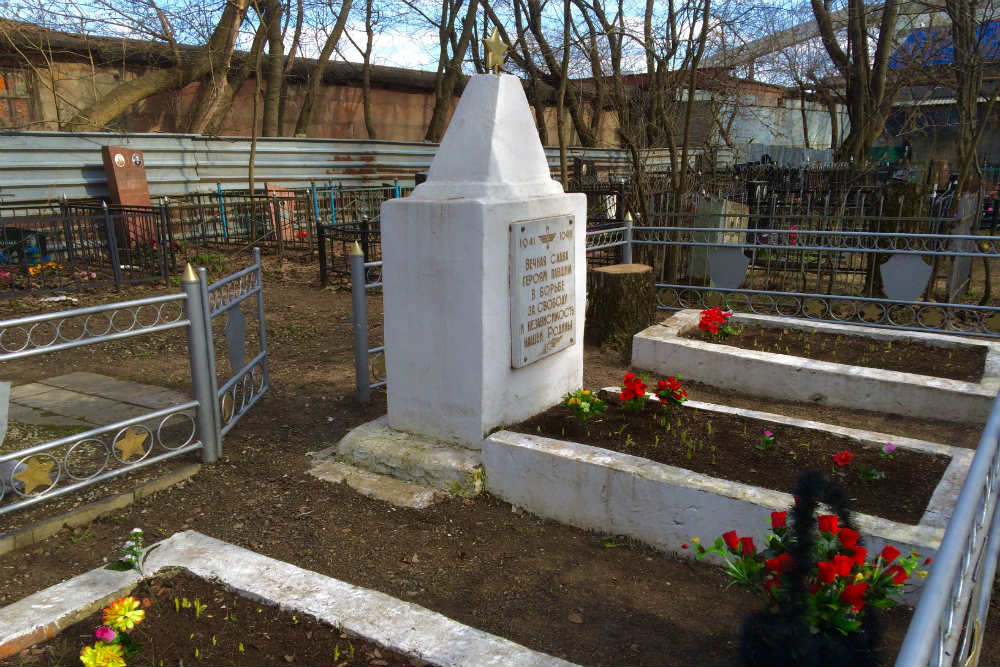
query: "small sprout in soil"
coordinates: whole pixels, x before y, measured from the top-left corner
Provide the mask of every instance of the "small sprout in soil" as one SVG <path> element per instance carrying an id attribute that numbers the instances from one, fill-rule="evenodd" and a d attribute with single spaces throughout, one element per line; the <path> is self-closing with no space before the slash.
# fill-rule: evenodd
<path id="1" fill-rule="evenodd" d="M 867 465 L 863 464 L 858 464 L 857 469 L 858 475 L 861 480 L 867 482 L 879 480 L 885 478 L 885 473 Z"/>
<path id="2" fill-rule="evenodd" d="M 245 651 L 244 645 L 241 641 L 238 645 L 238 652 L 240 653 L 244 653 Z"/>
<path id="3" fill-rule="evenodd" d="M 201 601 L 196 598 L 194 602 L 195 615 L 196 619 L 200 618 L 201 613 L 208 606 L 199 602 Z"/>
<path id="4" fill-rule="evenodd" d="M 335 662 L 339 661 L 340 657 L 340 648 L 338 643 L 336 646 L 335 644 L 334 655 L 334 662 Z"/>
<path id="5" fill-rule="evenodd" d="M 712 433 L 712 425 L 710 421 L 706 423 L 706 434 L 710 436 Z"/>
<path id="6" fill-rule="evenodd" d="M 216 646 L 217 641 L 216 640 L 216 636 L 214 635 L 212 635 L 211 640 L 213 646 Z"/>
<path id="7" fill-rule="evenodd" d="M 654 448 L 658 448 L 659 440 L 659 436 L 657 435 L 655 436 L 654 437 Z"/>

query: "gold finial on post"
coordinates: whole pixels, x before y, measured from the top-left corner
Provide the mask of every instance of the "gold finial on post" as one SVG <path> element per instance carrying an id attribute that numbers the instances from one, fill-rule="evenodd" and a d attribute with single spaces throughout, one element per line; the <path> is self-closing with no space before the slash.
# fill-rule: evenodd
<path id="1" fill-rule="evenodd" d="M 349 253 L 351 255 L 363 255 L 363 252 L 359 243 L 355 241 Z"/>
<path id="2" fill-rule="evenodd" d="M 198 282 L 198 277 L 194 269 L 190 263 L 187 263 L 182 279 L 182 282 Z"/>
<path id="3" fill-rule="evenodd" d="M 509 47 L 500 39 L 497 28 L 495 25 L 489 38 L 482 40 L 486 51 L 486 69 L 494 74 L 499 74 L 503 66 L 505 54 Z"/>

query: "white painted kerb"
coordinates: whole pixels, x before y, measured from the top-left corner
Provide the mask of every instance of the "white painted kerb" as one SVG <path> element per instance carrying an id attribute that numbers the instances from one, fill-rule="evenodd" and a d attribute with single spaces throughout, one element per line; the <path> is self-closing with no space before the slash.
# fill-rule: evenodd
<path id="1" fill-rule="evenodd" d="M 791 494 L 731 481 L 592 446 L 500 430 L 485 439 L 482 454 L 488 491 L 535 514 L 578 527 L 618 535 L 627 535 L 677 555 L 692 556 L 692 551 L 680 548 L 694 536 L 710 540 L 733 528 L 763 543 L 772 511 L 786 510 L 795 502 Z M 865 514 L 855 514 L 855 521 L 871 553 L 890 542 L 906 553 L 915 550 L 926 556 L 935 555 L 972 457 L 972 451 L 924 441 L 815 423 L 771 414 L 688 401 L 690 407 L 727 412 L 805 428 L 822 428 L 872 445 L 892 441 L 900 448 L 952 456 L 952 461 L 942 478 L 919 525 L 908 525 Z M 913 600 L 922 580 L 913 579 L 903 598 Z"/>
<path id="2" fill-rule="evenodd" d="M 733 318 L 737 324 L 742 323 L 896 341 L 911 341 L 939 347 L 969 346 L 986 347 L 988 351 L 982 381 L 975 383 L 815 360 L 789 355 L 750 350 L 682 337 L 684 333 L 697 329 L 699 313 L 696 309 L 678 312 L 663 324 L 647 328 L 632 337 L 632 363 L 635 367 L 666 375 L 672 375 L 763 397 L 807 402 L 916 417 L 979 424 L 985 422 L 1000 386 L 1000 344 L 932 333 L 899 331 L 804 321 L 791 318 L 737 314 Z"/>
<path id="3" fill-rule="evenodd" d="M 279 561 L 193 531 L 185 531 L 164 540 L 148 558 L 145 569 L 150 576 L 164 569 L 182 568 L 206 580 L 217 581 L 236 592 L 295 613 L 307 615 L 390 650 L 439 667 L 493 666 L 574 667 L 572 663 L 534 651 L 508 640 L 466 626 L 425 608 Z M 133 587 L 140 580 L 136 573 L 95 569 L 0 609 L 0 657 L 8 656 L 49 637 L 86 616 Z"/>

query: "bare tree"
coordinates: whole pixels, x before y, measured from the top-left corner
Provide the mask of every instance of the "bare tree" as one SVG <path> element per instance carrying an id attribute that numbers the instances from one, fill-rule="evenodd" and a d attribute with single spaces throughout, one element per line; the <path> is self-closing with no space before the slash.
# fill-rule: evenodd
<path id="1" fill-rule="evenodd" d="M 332 28 L 328 28 L 325 20 L 321 20 L 321 30 L 328 30 L 321 50 L 315 64 L 310 73 L 294 132 L 296 136 L 307 136 L 314 110 L 321 92 L 322 82 L 329 62 L 336 49 L 343 32 L 351 10 L 352 0 L 343 0 L 338 8 L 330 0 L 329 9 L 337 18 Z"/>
<path id="2" fill-rule="evenodd" d="M 859 167 L 867 162 L 869 153 L 874 142 L 882 132 L 904 79 L 898 69 L 890 69 L 890 61 L 895 41 L 895 32 L 901 0 L 886 0 L 873 8 L 861 0 L 847 0 L 846 49 L 835 26 L 831 0 L 811 0 L 821 40 L 833 64 L 843 80 L 844 90 L 843 100 L 850 122 L 848 133 L 838 148 L 837 157 L 844 161 L 851 161 Z M 878 25 L 873 37 L 870 21 L 876 20 Z"/>

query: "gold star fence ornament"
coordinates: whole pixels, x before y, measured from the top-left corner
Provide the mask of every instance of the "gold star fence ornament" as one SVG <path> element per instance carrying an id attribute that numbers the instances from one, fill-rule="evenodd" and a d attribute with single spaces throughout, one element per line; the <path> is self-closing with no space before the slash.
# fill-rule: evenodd
<path id="1" fill-rule="evenodd" d="M 497 28 L 495 25 L 489 38 L 482 40 L 486 51 L 486 69 L 494 74 L 499 74 L 503 67 L 505 54 L 509 47 L 500 39 Z"/>
<path id="2" fill-rule="evenodd" d="M 149 434 L 129 428 L 126 432 L 124 436 L 115 443 L 115 447 L 119 450 L 123 462 L 129 461 L 134 453 L 141 457 L 145 454 L 144 444 Z"/>
<path id="3" fill-rule="evenodd" d="M 56 462 L 51 459 L 40 459 L 40 457 L 33 457 L 25 463 L 25 469 L 16 474 L 12 477 L 24 484 L 24 494 L 29 495 L 33 493 L 35 489 L 39 487 L 48 488 L 52 483 L 51 471 Z"/>

